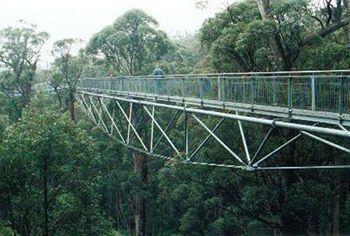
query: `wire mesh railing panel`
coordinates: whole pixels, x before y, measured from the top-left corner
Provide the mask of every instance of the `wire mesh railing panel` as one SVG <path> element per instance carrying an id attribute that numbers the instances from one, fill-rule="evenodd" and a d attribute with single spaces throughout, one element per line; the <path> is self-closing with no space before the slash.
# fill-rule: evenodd
<path id="1" fill-rule="evenodd" d="M 344 94 L 344 113 L 345 113 L 349 114 L 350 112 L 350 78 L 346 77 L 343 82 L 344 86 L 344 90 L 343 88 Z"/>
<path id="2" fill-rule="evenodd" d="M 183 88 L 183 79 L 174 77 L 171 77 L 170 80 L 169 84 L 170 88 L 170 96 L 182 96 L 184 95 Z"/>
<path id="3" fill-rule="evenodd" d="M 219 100 L 219 95 L 218 97 L 219 92 L 218 90 L 219 88 L 218 83 L 218 78 L 214 77 L 207 76 L 203 76 L 200 80 L 201 80 L 201 84 L 200 91 L 204 99 L 215 100 Z"/>
<path id="4" fill-rule="evenodd" d="M 312 109 L 312 84 L 311 77 L 303 78 L 305 77 L 298 77 L 298 76 L 291 79 L 291 106 L 292 108 L 301 109 Z"/>
<path id="5" fill-rule="evenodd" d="M 182 95 L 184 97 L 199 98 L 200 96 L 199 92 L 199 88 L 200 80 L 199 81 L 197 77 L 187 77 L 182 79 L 183 86 L 183 90 Z"/>
<path id="6" fill-rule="evenodd" d="M 340 85 L 341 87 L 340 78 L 338 77 L 330 77 L 324 78 L 316 77 L 315 87 L 316 93 L 315 91 L 316 97 L 316 109 L 314 109 L 318 111 L 333 112 L 338 112 L 339 110 L 339 105 Z"/>
<path id="7" fill-rule="evenodd" d="M 213 100 L 220 102 L 245 103 L 255 105 L 261 105 L 283 107 L 291 109 L 298 109 L 338 113 L 350 113 L 350 71 L 320 71 L 314 72 L 309 72 L 244 73 L 228 74 L 179 75 L 149 76 L 137 76 L 113 78 L 84 79 L 80 81 L 79 87 L 86 88 L 106 89 L 124 92 L 137 93 L 142 93 L 156 95 Z"/>
<path id="8" fill-rule="evenodd" d="M 252 99 L 252 103 L 261 105 L 265 105 L 280 106 L 284 107 L 288 105 L 288 81 L 283 78 L 281 78 L 274 76 L 270 77 L 266 76 L 257 76 L 252 78 Z"/>
<path id="9" fill-rule="evenodd" d="M 237 102 L 244 103 L 251 103 L 252 101 L 252 84 L 250 79 L 248 78 L 243 77 L 237 78 L 224 77 L 223 79 L 224 87 L 224 100 L 227 101 Z"/>

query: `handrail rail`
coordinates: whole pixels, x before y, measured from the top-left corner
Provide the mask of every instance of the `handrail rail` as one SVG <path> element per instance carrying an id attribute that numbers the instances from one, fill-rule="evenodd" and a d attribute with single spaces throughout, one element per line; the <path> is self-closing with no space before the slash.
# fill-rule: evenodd
<path id="1" fill-rule="evenodd" d="M 308 70 L 304 71 L 286 71 L 264 72 L 246 72 L 224 73 L 190 74 L 168 74 L 159 76 L 151 75 L 134 75 L 136 76 L 128 75 L 127 76 L 123 75 L 110 77 L 107 76 L 94 78 L 95 77 L 86 77 L 82 79 L 142 79 L 146 79 L 151 78 L 155 79 L 160 78 L 171 78 L 176 79 L 180 78 L 189 77 L 193 78 L 206 76 L 209 77 L 225 77 L 227 76 L 244 78 L 246 76 L 253 76 L 255 75 L 260 77 L 264 76 L 268 76 L 279 75 L 279 78 L 288 78 L 295 77 L 302 78 L 303 76 L 318 75 L 322 75 L 326 77 L 334 75 L 342 76 L 346 76 L 346 77 L 350 76 L 350 70 Z"/>
<path id="2" fill-rule="evenodd" d="M 81 89 L 100 89 L 125 92 L 130 93 L 153 94 L 155 96 L 171 96 L 187 98 L 194 98 L 202 100 L 210 100 L 223 103 L 223 107 L 228 102 L 250 104 L 252 108 L 256 105 L 279 107 L 287 108 L 289 113 L 293 113 L 293 109 L 301 109 L 313 111 L 337 113 L 341 120 L 344 114 L 350 114 L 350 70 L 329 70 L 327 71 L 307 71 L 285 72 L 270 72 L 266 73 L 260 72 L 221 74 L 173 75 L 155 76 L 151 75 L 141 76 L 94 78 L 87 78 L 80 81 L 78 87 Z"/>

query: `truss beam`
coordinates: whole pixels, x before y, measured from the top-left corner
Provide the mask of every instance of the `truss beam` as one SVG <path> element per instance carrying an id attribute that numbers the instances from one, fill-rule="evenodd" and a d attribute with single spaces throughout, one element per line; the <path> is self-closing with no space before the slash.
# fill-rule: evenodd
<path id="1" fill-rule="evenodd" d="M 246 114 L 232 113 L 228 111 L 207 110 L 200 107 L 190 107 L 185 103 L 181 104 L 161 103 L 157 101 L 139 100 L 129 98 L 81 91 L 75 95 L 77 100 L 89 118 L 109 136 L 128 148 L 144 153 L 150 156 L 158 157 L 173 162 L 178 156 L 183 163 L 200 166 L 215 167 L 223 167 L 253 171 L 257 170 L 283 170 L 306 169 L 321 169 L 350 168 L 350 165 L 336 165 L 284 166 L 265 166 L 272 157 L 302 137 L 308 138 L 332 147 L 346 154 L 350 154 L 350 149 L 319 136 L 319 135 L 336 136 L 350 139 L 350 132 L 339 123 L 338 129 L 318 126 L 314 124 L 301 124 L 291 121 L 254 117 Z M 228 164 L 215 163 L 193 160 L 205 146 L 209 144 L 210 140 L 215 140 L 223 150 L 227 152 L 233 157 Z M 219 132 L 230 132 L 220 128 L 225 120 L 237 122 L 240 137 L 243 149 L 241 157 L 235 149 L 224 142 L 220 137 Z M 269 130 L 253 152 L 248 142 L 243 122 L 256 123 L 269 126 Z M 279 133 L 274 131 L 280 128 L 296 129 L 299 133 L 284 143 L 272 149 L 270 145 L 266 145 L 271 136 Z M 155 111 L 162 109 L 175 111 L 170 120 L 162 127 Z M 208 128 L 201 116 L 220 118 L 213 128 Z M 172 131 L 183 137 L 183 147 L 179 148 L 172 138 Z M 183 130 L 174 125 L 183 114 Z M 160 142 L 169 145 L 171 149 L 159 150 Z M 200 129 L 204 129 L 206 133 L 203 138 L 195 134 Z M 150 133 L 139 130 L 139 125 L 145 126 L 143 130 L 150 130 Z M 191 139 L 201 141 L 196 143 Z M 189 124 L 193 120 L 197 122 Z M 143 118 L 148 119 L 146 123 Z M 263 152 L 267 153 L 262 157 Z M 191 129 L 191 138 L 189 134 Z"/>

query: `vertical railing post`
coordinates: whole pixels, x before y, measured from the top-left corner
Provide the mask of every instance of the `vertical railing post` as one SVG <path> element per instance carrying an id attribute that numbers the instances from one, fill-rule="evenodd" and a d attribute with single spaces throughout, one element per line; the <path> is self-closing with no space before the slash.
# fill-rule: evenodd
<path id="1" fill-rule="evenodd" d="M 153 78 L 155 88 L 154 89 L 156 96 L 160 95 L 159 94 L 159 90 L 160 84 L 159 86 L 158 81 L 156 77 L 157 76 L 152 76 L 152 80 Z"/>
<path id="2" fill-rule="evenodd" d="M 254 105 L 255 95 L 255 91 L 254 86 L 255 76 L 253 75 L 251 75 L 250 80 L 250 97 L 251 109 L 253 109 Z M 244 98 L 244 100 L 243 103 L 245 100 Z"/>
<path id="3" fill-rule="evenodd" d="M 203 105 L 203 87 L 204 85 L 203 80 L 204 82 L 203 77 L 201 77 L 199 81 L 200 83 L 199 90 L 199 94 L 201 102 L 202 107 Z"/>
<path id="4" fill-rule="evenodd" d="M 183 77 L 182 80 L 182 98 L 184 99 L 182 99 L 184 103 L 185 99 L 185 77 Z"/>
<path id="5" fill-rule="evenodd" d="M 127 96 L 130 97 L 130 90 L 132 90 L 130 84 L 133 84 L 132 78 L 127 78 L 126 82 L 127 80 Z M 131 82 L 129 81 L 132 81 L 132 82 Z"/>
<path id="6" fill-rule="evenodd" d="M 291 115 L 292 109 L 292 79 L 290 74 L 289 73 L 288 80 L 288 111 L 289 115 Z"/>
<path id="7" fill-rule="evenodd" d="M 272 94 L 273 92 L 272 97 L 272 102 L 274 106 L 277 105 L 276 100 L 276 92 L 277 94 L 276 89 L 276 76 L 277 75 L 273 74 L 272 89 Z"/>
<path id="8" fill-rule="evenodd" d="M 221 98 L 221 75 L 220 73 L 217 79 L 217 83 L 218 93 L 217 95 L 219 96 L 217 97 L 220 102 Z"/>
<path id="9" fill-rule="evenodd" d="M 173 86 L 171 85 L 174 83 L 170 80 L 172 80 L 171 77 L 168 77 L 169 83 L 168 81 L 169 85 L 169 96 L 172 96 L 172 92 Z M 176 78 L 172 79 L 175 80 L 175 79 Z"/>
<path id="10" fill-rule="evenodd" d="M 189 154 L 188 156 L 189 152 L 189 140 L 188 123 L 188 114 L 189 113 L 185 112 L 184 123 L 184 152 L 185 160 L 188 161 L 189 159 L 188 160 Z"/>
<path id="11" fill-rule="evenodd" d="M 150 153 L 153 153 L 154 137 L 154 120 L 152 119 L 151 127 L 151 131 L 150 144 Z M 155 106 L 152 106 L 152 117 L 156 116 L 155 115 Z"/>
<path id="12" fill-rule="evenodd" d="M 339 116 L 340 118 L 343 114 L 344 110 L 344 81 L 342 73 L 340 76 L 339 91 Z"/>
<path id="13" fill-rule="evenodd" d="M 313 73 L 311 76 L 311 108 L 314 112 L 316 109 L 316 93 L 315 80 L 315 76 Z"/>
<path id="14" fill-rule="evenodd" d="M 223 81 L 222 98 L 223 104 L 223 108 L 225 108 L 226 96 L 226 76 L 224 77 L 222 83 Z"/>

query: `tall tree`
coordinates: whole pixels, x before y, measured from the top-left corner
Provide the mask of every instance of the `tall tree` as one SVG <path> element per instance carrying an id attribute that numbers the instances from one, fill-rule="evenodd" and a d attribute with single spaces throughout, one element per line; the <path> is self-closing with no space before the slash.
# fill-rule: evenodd
<path id="1" fill-rule="evenodd" d="M 126 75 L 131 75 L 148 74 L 153 70 L 155 66 L 169 50 L 173 46 L 165 33 L 157 29 L 158 25 L 157 21 L 143 11 L 138 9 L 134 9 L 127 12 L 116 20 L 112 25 L 106 27 L 101 31 L 93 36 L 87 47 L 87 51 L 93 54 L 102 56 L 105 61 L 112 66 L 116 72 Z M 145 193 L 140 189 L 136 194 L 134 200 L 134 219 L 136 235 L 145 235 L 146 213 L 145 215 L 146 208 Z M 142 186 L 147 184 L 147 158 L 141 153 L 134 152 L 133 155 L 134 170 L 142 183 Z"/>
<path id="2" fill-rule="evenodd" d="M 34 80 L 38 62 L 40 58 L 40 53 L 43 45 L 48 38 L 48 33 L 38 31 L 35 25 L 26 25 L 22 21 L 23 25 L 19 27 L 9 27 L 0 31 L 0 65 L 2 68 L 0 75 L 0 88 L 3 93 L 9 96 L 16 94 L 21 95 L 23 105 L 18 107 L 20 113 L 21 108 L 29 103 L 32 86 Z"/>
<path id="3" fill-rule="evenodd" d="M 134 9 L 127 12 L 122 16 L 116 19 L 113 24 L 106 27 L 92 37 L 88 45 L 87 49 L 90 53 L 103 56 L 107 63 L 111 65 L 116 72 L 126 75 L 134 75 L 146 73 L 147 64 L 154 64 L 164 56 L 171 45 L 165 33 L 157 29 L 158 25 L 157 21 L 143 11 L 138 9 Z"/>
<path id="4" fill-rule="evenodd" d="M 85 68 L 87 67 L 88 59 L 84 51 L 80 50 L 77 56 L 73 55 L 74 51 L 72 50 L 77 50 L 77 46 L 82 40 L 68 38 L 54 42 L 54 47 L 52 53 L 55 57 L 55 60 L 53 64 L 53 70 L 50 82 L 56 93 L 59 102 L 60 108 L 62 105 L 62 100 L 66 90 L 68 91 L 66 100 L 68 109 L 72 120 L 75 120 L 75 99 L 74 94 L 76 90 L 78 82 L 82 75 Z"/>
<path id="5" fill-rule="evenodd" d="M 320 38 L 324 38 L 349 24 L 350 20 L 346 14 L 342 14 L 344 6 L 341 1 L 335 1 L 329 0 L 325 6 L 315 6 L 314 1 L 299 0 L 293 1 L 249 0 L 229 5 L 225 11 L 206 21 L 201 30 L 201 39 L 203 43 L 211 48 L 214 58 L 213 62 L 216 70 L 227 70 L 227 66 L 231 67 L 230 71 L 234 70 L 249 71 L 256 71 L 291 70 L 295 68 L 297 61 L 304 52 L 309 48 L 319 44 Z"/>
<path id="6" fill-rule="evenodd" d="M 55 112 L 53 108 L 49 106 L 46 99 L 33 100 L 29 108 L 25 109 L 21 120 L 13 124 L 7 128 L 6 136 L 0 144 L 1 148 L 0 165 L 0 203 L 2 211 L 0 213 L 0 224 L 7 221 L 16 234 L 25 235 L 98 235 L 105 234 L 108 229 L 108 220 L 103 219 L 98 205 L 99 197 L 98 193 L 99 175 L 97 168 L 99 161 L 94 143 L 86 134 L 70 121 L 68 117 Z"/>

